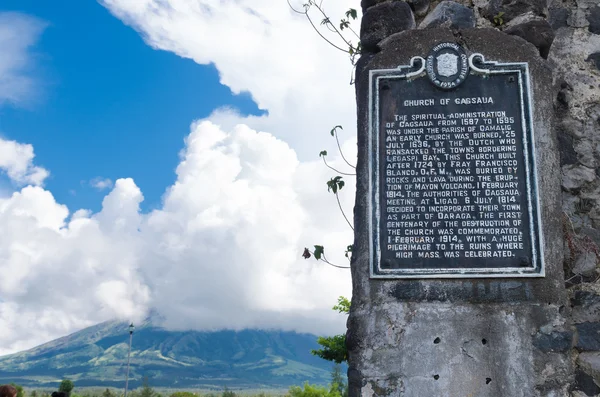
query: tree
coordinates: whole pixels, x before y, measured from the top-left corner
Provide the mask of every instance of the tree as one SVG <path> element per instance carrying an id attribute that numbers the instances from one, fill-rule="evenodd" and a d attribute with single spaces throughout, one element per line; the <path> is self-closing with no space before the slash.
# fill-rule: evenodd
<path id="1" fill-rule="evenodd" d="M 236 393 L 230 390 L 226 387 L 225 388 L 222 394 L 222 397 L 237 397 Z"/>
<path id="2" fill-rule="evenodd" d="M 116 397 L 116 395 L 108 388 L 107 387 L 103 393 L 102 392 L 102 397 Z"/>
<path id="3" fill-rule="evenodd" d="M 67 396 L 70 396 L 72 391 L 74 388 L 74 384 L 71 380 L 67 379 L 63 379 L 60 384 L 58 390 L 59 392 L 63 392 L 67 394 Z"/>
<path id="4" fill-rule="evenodd" d="M 346 344 L 346 338 L 345 334 L 341 334 L 329 337 L 318 337 L 317 343 L 323 347 L 322 349 L 312 350 L 311 353 L 326 360 L 334 362 L 338 364 L 346 362 L 348 358 Z M 351 304 L 350 300 L 342 296 L 338 297 L 338 304 L 333 307 L 332 309 L 342 313 L 348 314 L 350 309 Z"/>
<path id="5" fill-rule="evenodd" d="M 17 389 L 17 397 L 25 397 L 25 393 L 22 386 L 14 383 L 9 384 Z"/>
<path id="6" fill-rule="evenodd" d="M 332 388 L 336 389 L 342 397 L 348 397 L 348 385 L 346 380 L 346 376 L 342 372 L 342 368 L 340 364 L 336 363 L 333 367 L 331 375 L 331 382 Z"/>
<path id="7" fill-rule="evenodd" d="M 178 391 L 171 394 L 170 397 L 198 397 L 198 395 L 194 393 L 186 391 Z"/>
<path id="8" fill-rule="evenodd" d="M 142 387 L 140 391 L 140 397 L 156 397 L 159 395 L 154 389 L 149 386 L 149 380 L 147 376 L 146 375 L 143 379 L 143 383 Z"/>
<path id="9" fill-rule="evenodd" d="M 288 392 L 288 397 L 341 397 L 341 395 L 336 388 L 334 388 L 332 384 L 329 390 L 328 388 L 315 385 L 310 385 L 307 381 L 303 387 L 295 386 L 291 386 Z"/>

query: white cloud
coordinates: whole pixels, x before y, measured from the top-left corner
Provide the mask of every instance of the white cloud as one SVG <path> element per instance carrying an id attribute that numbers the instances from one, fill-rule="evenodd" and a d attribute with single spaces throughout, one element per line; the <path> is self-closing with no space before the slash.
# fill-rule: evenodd
<path id="1" fill-rule="evenodd" d="M 318 161 L 301 163 L 288 145 L 270 134 L 255 131 L 242 124 L 227 132 L 207 120 L 193 125 L 177 170 L 177 180 L 167 191 L 162 208 L 145 215 L 139 212 L 143 194 L 131 179 L 119 179 L 103 201 L 102 210 L 96 214 L 83 210 L 76 211 L 70 218 L 68 208 L 56 202 L 51 193 L 39 187 L 27 187 L 0 202 L 0 235 L 8 236 L 0 241 L 0 273 L 11 275 L 0 280 L 0 330 L 1 353 L 11 352 L 110 318 L 139 320 L 149 308 L 156 308 L 165 316 L 169 327 L 208 329 L 259 327 L 290 329 L 309 332 L 340 332 L 346 319 L 333 313 L 330 308 L 340 294 L 350 294 L 350 272 L 301 258 L 302 248 L 312 242 L 326 245 L 331 260 L 344 264 L 343 248 L 351 242 L 352 234 L 339 213 L 333 196 L 327 197 L 325 182 L 329 173 Z M 349 180 L 348 194 L 342 195 L 346 208 L 351 209 L 353 185 Z"/>
<path id="2" fill-rule="evenodd" d="M 210 0 L 100 0 L 112 13 L 140 32 L 148 44 L 158 49 L 171 51 L 183 57 L 190 58 L 201 64 L 214 63 L 220 73 L 221 81 L 235 92 L 248 91 L 261 108 L 268 110 L 269 116 L 241 118 L 231 111 L 217 112 L 211 119 L 229 129 L 241 122 L 259 131 L 267 131 L 283 139 L 296 150 L 301 160 L 315 158 L 330 128 L 341 123 L 351 137 L 355 133 L 355 110 L 354 87 L 349 84 L 352 71 L 347 55 L 329 46 L 314 32 L 304 17 L 293 12 L 285 1 L 261 0 L 218 1 Z M 324 7 L 334 21 L 350 7 L 344 0 L 328 0 Z M 314 15 L 318 27 L 322 17 Z M 296 5 L 301 7 L 301 1 L 293 0 Z"/>
<path id="3" fill-rule="evenodd" d="M 7 103 L 18 105 L 25 105 L 31 100 L 34 93 L 34 80 L 28 72 L 31 67 L 31 59 L 30 48 L 34 45 L 46 24 L 30 16 L 13 12 L 0 12 L 0 54 L 3 54 L 0 58 L 0 105 Z"/>
<path id="4" fill-rule="evenodd" d="M 213 328 L 278 327 L 316 332 L 340 330 L 344 320 L 331 315 L 330 307 L 340 293 L 348 294 L 350 287 L 349 272 L 310 262 L 301 258 L 303 245 L 316 241 L 324 243 L 331 251 L 333 260 L 344 261 L 343 248 L 352 241 L 351 231 L 336 210 L 335 198 L 324 195 L 327 171 L 318 164 L 298 162 L 294 151 L 285 143 L 266 133 L 258 133 L 243 125 L 236 126 L 229 134 L 207 121 L 194 125 L 177 171 L 178 179 L 166 195 L 163 209 L 152 212 L 143 231 L 148 241 L 153 241 L 151 254 L 145 262 L 144 273 L 152 283 L 153 305 L 163 312 L 171 326 Z M 317 211 L 305 205 L 314 200 L 320 200 Z"/>
<path id="5" fill-rule="evenodd" d="M 32 163 L 35 156 L 33 146 L 29 144 L 22 144 L 15 141 L 7 140 L 0 138 L 0 170 L 6 173 L 9 178 L 14 182 L 20 184 L 24 184 L 41 185 L 50 174 L 47 170 Z"/>
<path id="6" fill-rule="evenodd" d="M 113 181 L 109 178 L 98 177 L 94 178 L 89 182 L 92 187 L 100 191 L 103 190 L 109 189 L 113 187 Z"/>
<path id="7" fill-rule="evenodd" d="M 199 63 L 215 63 L 223 82 L 235 92 L 248 91 L 268 116 L 243 117 L 228 109 L 217 110 L 209 119 L 193 123 L 182 154 L 175 183 L 165 192 L 163 206 L 145 215 L 138 208 L 144 196 L 132 179 L 118 179 L 97 214 L 81 209 L 71 214 L 41 187 L 27 187 L 0 202 L 0 234 L 11 236 L 0 240 L 0 274 L 12 274 L 0 280 L 0 353 L 13 352 L 112 317 L 136 321 L 150 308 L 158 308 L 171 328 L 211 329 L 257 327 L 333 333 L 344 331 L 345 317 L 330 310 L 339 295 L 351 295 L 350 272 L 300 258 L 305 245 L 323 244 L 331 261 L 347 265 L 344 250 L 352 241 L 352 232 L 340 214 L 334 196 L 328 194 L 325 182 L 335 174 L 322 165 L 317 152 L 336 145 L 328 133 L 333 125 L 343 124 L 346 136 L 354 136 L 355 110 L 353 86 L 348 85 L 351 69 L 346 56 L 334 52 L 311 29 L 305 20 L 289 10 L 285 1 L 259 0 L 218 1 L 214 0 L 104 0 L 104 4 L 120 19 L 136 28 L 151 46 L 193 59 Z M 351 217 L 354 195 L 354 177 L 347 177 L 341 203 Z M 348 5 L 340 0 L 331 0 L 331 15 L 341 15 Z M 356 158 L 356 142 L 353 138 L 343 143 L 347 158 Z M 330 154 L 332 165 L 343 167 L 343 161 Z"/>
<path id="8" fill-rule="evenodd" d="M 30 49 L 34 45 L 45 26 L 41 21 L 29 16 L 13 12 L 0 12 L 0 64 L 0 106 L 8 104 L 21 106 L 26 105 L 34 96 L 34 80 L 28 73 L 32 63 Z M 4 172 L 14 182 L 21 185 L 26 184 L 41 185 L 49 174 L 47 170 L 33 164 L 34 154 L 33 147 L 28 144 L 22 144 L 12 140 L 0 138 L 0 171 Z"/>

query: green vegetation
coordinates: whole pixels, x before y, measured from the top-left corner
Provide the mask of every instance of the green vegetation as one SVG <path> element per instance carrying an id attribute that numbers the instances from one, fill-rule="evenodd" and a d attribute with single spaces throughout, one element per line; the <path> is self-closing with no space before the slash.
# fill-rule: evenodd
<path id="1" fill-rule="evenodd" d="M 311 350 L 311 353 L 326 360 L 335 362 L 335 363 L 340 364 L 347 361 L 348 356 L 345 342 L 346 338 L 345 334 L 338 335 L 335 335 L 331 337 L 318 337 L 317 342 L 323 348 L 315 350 Z M 342 296 L 338 297 L 338 304 L 332 308 L 340 313 L 349 314 L 351 304 L 350 300 Z"/>
<path id="2" fill-rule="evenodd" d="M 316 385 L 305 382 L 303 386 L 291 386 L 286 394 L 275 392 L 271 393 L 261 392 L 252 394 L 243 390 L 232 391 L 226 387 L 220 392 L 212 392 L 206 393 L 187 391 L 171 391 L 163 393 L 156 390 L 149 385 L 148 377 L 144 377 L 143 386 L 134 390 L 128 391 L 128 397 L 246 397 L 347 397 L 348 393 L 347 385 L 340 365 L 336 363 L 331 373 L 331 383 L 327 386 Z M 70 392 L 72 397 L 123 397 L 123 389 L 105 388 L 106 389 L 95 388 L 75 389 L 75 385 L 71 380 L 70 383 L 60 384 L 59 391 Z M 12 383 L 11 384 L 17 388 L 20 397 L 51 397 L 52 390 L 37 390 L 25 391 L 22 386 Z M 64 390 L 60 390 L 61 386 Z"/>
<path id="3" fill-rule="evenodd" d="M 171 394 L 169 397 L 198 397 L 198 394 L 186 391 L 179 391 Z"/>
<path id="4" fill-rule="evenodd" d="M 17 389 L 17 397 L 25 397 L 25 395 L 23 387 L 19 385 L 14 383 L 10 383 L 10 385 L 11 385 Z"/>
<path id="5" fill-rule="evenodd" d="M 69 397 L 74 387 L 74 383 L 70 380 L 69 379 L 65 379 L 60 383 L 58 391 L 66 393 Z"/>
<path id="6" fill-rule="evenodd" d="M 341 397 L 341 395 L 337 389 L 337 385 L 332 385 L 328 388 L 314 385 L 310 385 L 307 381 L 302 388 L 298 386 L 294 386 L 290 387 L 288 396 L 291 397 Z"/>

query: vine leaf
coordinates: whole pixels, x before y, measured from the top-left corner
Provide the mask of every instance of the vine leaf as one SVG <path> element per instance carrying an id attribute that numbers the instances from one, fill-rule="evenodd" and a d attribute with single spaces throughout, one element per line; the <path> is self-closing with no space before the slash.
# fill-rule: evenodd
<path id="1" fill-rule="evenodd" d="M 328 190 L 329 191 L 333 191 L 334 195 L 335 194 L 343 188 L 345 184 L 341 176 L 337 176 L 333 178 L 332 178 L 327 182 Z"/>
<path id="2" fill-rule="evenodd" d="M 345 253 L 345 257 L 348 258 L 349 258 L 349 255 L 351 255 L 353 249 L 353 245 L 348 245 L 346 250 Z"/>
<path id="3" fill-rule="evenodd" d="M 308 259 L 311 258 L 311 254 L 308 248 L 304 248 L 304 252 L 303 252 L 302 256 L 304 259 Z"/>
<path id="4" fill-rule="evenodd" d="M 314 252 L 313 252 L 315 259 L 319 260 L 324 254 L 324 247 L 320 245 L 314 245 Z"/>
<path id="5" fill-rule="evenodd" d="M 336 131 L 338 128 L 342 130 L 343 130 L 343 127 L 340 125 L 336 125 L 330 132 L 331 136 L 335 136 Z"/>

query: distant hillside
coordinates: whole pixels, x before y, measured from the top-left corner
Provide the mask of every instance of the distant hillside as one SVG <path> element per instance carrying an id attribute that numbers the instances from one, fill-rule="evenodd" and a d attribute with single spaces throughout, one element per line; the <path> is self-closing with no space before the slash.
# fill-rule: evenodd
<path id="1" fill-rule="evenodd" d="M 293 384 L 300 384 L 307 380 L 313 383 L 328 383 L 331 363 L 311 355 L 310 350 L 318 347 L 315 335 L 287 332 L 255 330 L 206 332 L 191 331 L 173 332 L 153 325 L 151 320 L 136 328 L 133 338 L 130 378 L 130 388 L 139 387 L 144 376 L 148 376 L 150 384 L 155 387 L 249 387 L 286 387 Z M 74 380 L 77 386 L 105 386 L 124 387 L 128 342 L 128 324 L 117 322 L 105 322 L 23 352 L 0 357 L 0 384 L 13 381 L 28 386 L 54 386 L 64 377 Z"/>

